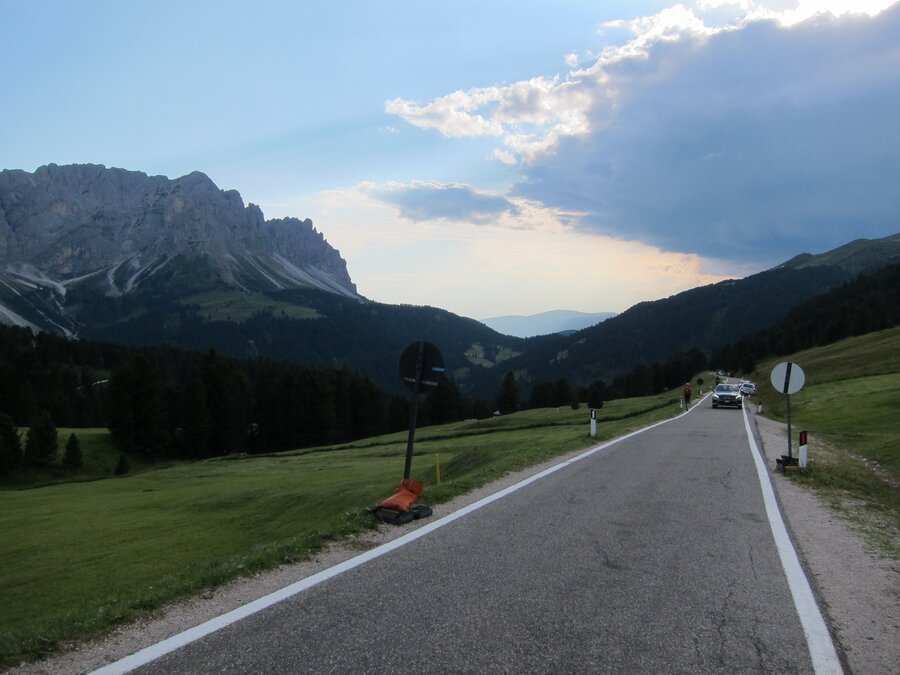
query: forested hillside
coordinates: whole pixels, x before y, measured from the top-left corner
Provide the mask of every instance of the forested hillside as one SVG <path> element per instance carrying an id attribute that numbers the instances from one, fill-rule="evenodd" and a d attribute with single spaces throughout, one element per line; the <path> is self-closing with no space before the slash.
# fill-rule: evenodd
<path id="1" fill-rule="evenodd" d="M 94 306 L 83 313 L 90 319 L 80 333 L 85 338 L 138 346 L 172 344 L 187 349 L 205 351 L 211 347 L 225 355 L 241 358 L 264 358 L 331 368 L 345 364 L 373 380 L 384 390 L 400 394 L 403 387 L 397 375 L 398 359 L 407 345 L 416 340 L 427 340 L 440 347 L 448 372 L 461 388 L 474 398 L 491 395 L 493 384 L 486 391 L 471 387 L 472 374 L 491 367 L 526 350 L 527 340 L 500 334 L 476 321 L 437 308 L 364 302 L 315 290 L 290 289 L 249 298 L 237 292 L 220 293 L 221 298 L 213 307 L 199 299 L 176 300 L 168 296 L 153 298 L 128 297 L 93 300 Z"/>
<path id="2" fill-rule="evenodd" d="M 894 265 L 868 275 L 861 275 L 854 280 L 794 307 L 785 317 L 769 328 L 705 354 L 694 349 L 653 365 L 639 364 L 628 373 L 614 378 L 610 387 L 602 382 L 591 385 L 590 390 L 601 390 L 603 398 L 650 395 L 675 387 L 679 380 L 701 371 L 711 369 L 745 374 L 754 370 L 758 361 L 767 357 L 786 355 L 814 347 L 828 345 L 843 339 L 878 331 L 900 325 L 900 265 Z"/>
<path id="3" fill-rule="evenodd" d="M 223 357 L 210 350 L 206 354 L 165 347 L 138 349 L 87 341 L 72 341 L 45 333 L 35 335 L 28 329 L 0 326 L 0 412 L 13 426 L 30 426 L 47 417 L 55 426 L 76 427 L 109 426 L 122 450 L 151 459 L 174 458 L 190 459 L 240 452 L 265 452 L 341 442 L 407 428 L 409 396 L 386 393 L 367 377 L 345 367 L 331 368 L 298 365 L 268 360 L 240 360 Z M 471 414 L 487 415 L 487 410 L 465 405 L 454 384 L 449 380 L 425 398 L 419 413 L 420 424 L 452 421 Z M 20 448 L 9 447 L 0 433 L 0 470 L 11 470 L 27 459 Z"/>
<path id="4" fill-rule="evenodd" d="M 779 268 L 738 280 L 732 280 L 690 290 L 662 300 L 640 303 L 619 315 L 568 337 L 546 338 L 524 354 L 504 364 L 504 369 L 513 370 L 523 383 L 566 377 L 576 386 L 584 386 L 597 380 L 609 382 L 629 373 L 636 366 L 660 363 L 695 349 L 705 354 L 771 325 L 784 316 L 797 304 L 851 278 L 851 274 L 836 265 L 800 269 Z"/>
<path id="5" fill-rule="evenodd" d="M 712 361 L 730 369 L 746 371 L 752 370 L 756 361 L 768 356 L 778 356 L 833 343 L 845 338 L 861 335 L 900 325 L 900 265 L 893 265 L 868 275 L 862 275 L 852 281 L 794 307 L 789 314 L 767 330 L 761 331 L 716 351 L 711 357 Z"/>
<path id="6" fill-rule="evenodd" d="M 232 359 L 212 351 L 188 351 L 169 346 L 134 348 L 102 342 L 76 341 L 27 329 L 0 326 L 0 423 L 0 471 L 10 471 L 29 458 L 9 443 L 15 426 L 109 427 L 121 449 L 149 459 L 205 457 L 239 452 L 265 452 L 341 442 L 407 428 L 409 395 L 390 392 L 348 366 L 301 365 L 269 359 Z M 573 362 L 560 357 L 544 379 L 533 379 L 526 388 L 510 368 L 486 398 L 466 398 L 452 377 L 426 398 L 419 414 L 419 425 L 488 416 L 497 406 L 503 413 L 523 408 L 586 403 L 595 408 L 615 398 L 658 394 L 709 368 L 748 373 L 762 357 L 788 353 L 900 324 L 900 264 L 840 285 L 817 297 L 783 311 L 786 315 L 769 328 L 705 351 L 694 344 L 661 360 L 644 360 L 613 377 L 588 380 L 584 372 L 567 377 Z M 747 303 L 748 288 L 759 292 L 759 284 L 744 288 L 733 282 L 682 294 L 675 303 L 646 303 L 633 309 L 612 335 L 622 335 L 631 324 L 636 345 L 664 333 L 676 317 L 692 308 L 695 312 L 721 294 Z M 381 353 L 379 366 L 397 380 L 397 353 Z M 555 346 L 557 338 L 547 337 L 523 342 L 537 351 Z M 726 317 L 743 311 L 720 299 Z M 723 318 L 722 339 L 737 334 Z M 441 311 L 414 307 L 440 320 Z M 373 316 L 392 309 L 373 306 Z M 789 269 L 780 274 L 800 283 Z M 361 355 L 366 347 L 359 324 Z M 678 331 L 688 345 L 689 331 Z"/>

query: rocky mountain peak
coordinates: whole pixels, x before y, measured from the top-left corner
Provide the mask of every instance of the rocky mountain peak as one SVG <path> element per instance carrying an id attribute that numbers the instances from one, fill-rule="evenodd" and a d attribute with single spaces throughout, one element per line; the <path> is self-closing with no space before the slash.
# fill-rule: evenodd
<path id="1" fill-rule="evenodd" d="M 314 288 L 360 300 L 342 257 L 308 219 L 285 218 L 267 221 L 258 205 L 246 204 L 237 190 L 220 190 L 206 174 L 197 171 L 175 179 L 93 164 L 59 166 L 51 163 L 31 173 L 20 170 L 0 170 L 0 322 L 24 325 L 63 326 L 70 312 L 66 302 L 67 291 L 86 288 L 114 298 L 152 288 L 156 294 L 197 292 L 223 286 L 250 292 L 267 292 L 293 288 Z"/>
<path id="2" fill-rule="evenodd" d="M 247 268 L 259 268 L 257 282 L 274 287 L 312 286 L 354 297 L 357 293 L 339 253 L 306 221 L 293 218 L 266 221 L 258 205 L 246 206 L 237 190 L 220 190 L 207 175 L 196 171 L 176 179 L 90 164 L 61 166 L 50 164 L 30 173 L 19 170 L 0 171 L 0 265 L 31 265 L 43 274 L 63 282 L 113 268 L 127 261 L 134 269 L 180 256 L 194 257 L 202 254 L 218 268 L 223 282 L 241 286 L 252 277 Z"/>

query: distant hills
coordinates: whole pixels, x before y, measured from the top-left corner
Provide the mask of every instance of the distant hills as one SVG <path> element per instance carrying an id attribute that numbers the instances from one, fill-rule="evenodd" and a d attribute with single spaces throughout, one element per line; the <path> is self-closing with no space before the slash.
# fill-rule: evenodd
<path id="1" fill-rule="evenodd" d="M 900 233 L 879 240 L 858 240 L 823 254 L 798 256 L 772 269 L 741 279 L 725 281 L 689 290 L 664 299 L 639 303 L 621 314 L 569 336 L 549 336 L 534 339 L 523 353 L 503 364 L 503 369 L 513 371 L 523 383 L 547 382 L 564 376 L 573 385 L 586 385 L 596 380 L 609 381 L 640 363 L 651 364 L 664 361 L 677 354 L 695 350 L 709 354 L 719 348 L 765 329 L 786 317 L 796 305 L 852 280 L 862 273 L 871 273 L 900 262 Z"/>
<path id="2" fill-rule="evenodd" d="M 500 333 L 523 338 L 559 333 L 569 334 L 596 324 L 616 315 L 612 312 L 586 313 L 569 310 L 553 310 L 533 315 L 513 315 L 494 317 L 482 319 L 481 322 Z"/>
<path id="3" fill-rule="evenodd" d="M 266 220 L 256 205 L 245 206 L 237 191 L 220 191 L 207 176 L 196 172 L 174 180 L 95 165 L 47 166 L 34 172 L 0 171 L 0 322 L 68 335 L 129 345 L 166 344 L 205 351 L 211 348 L 229 356 L 284 360 L 325 367 L 349 366 L 389 390 L 402 390 L 397 371 L 399 356 L 411 341 L 426 339 L 443 352 L 447 371 L 464 395 L 491 400 L 506 372 L 513 372 L 524 393 L 537 383 L 566 378 L 575 386 L 612 378 L 642 363 L 655 363 L 692 348 L 708 353 L 766 328 L 787 316 L 794 306 L 858 276 L 900 262 L 900 234 L 878 240 L 859 240 L 821 255 L 802 254 L 769 271 L 688 291 L 665 299 L 641 303 L 616 316 L 579 315 L 591 325 L 566 336 L 561 314 L 547 313 L 526 319 L 527 330 L 508 323 L 489 325 L 436 308 L 376 303 L 359 296 L 340 255 L 306 219 Z M 535 331 L 546 334 L 522 339 Z"/>

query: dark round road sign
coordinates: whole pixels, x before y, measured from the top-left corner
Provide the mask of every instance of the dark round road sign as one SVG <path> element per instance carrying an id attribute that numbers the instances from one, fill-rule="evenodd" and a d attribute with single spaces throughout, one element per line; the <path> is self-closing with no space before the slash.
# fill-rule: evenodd
<path id="1" fill-rule="evenodd" d="M 399 370 L 400 376 L 405 385 L 414 392 L 436 388 L 444 377 L 444 364 L 442 355 L 436 346 L 429 342 L 419 341 L 411 344 L 405 349 L 400 359 Z M 417 379 L 419 384 L 417 388 Z"/>

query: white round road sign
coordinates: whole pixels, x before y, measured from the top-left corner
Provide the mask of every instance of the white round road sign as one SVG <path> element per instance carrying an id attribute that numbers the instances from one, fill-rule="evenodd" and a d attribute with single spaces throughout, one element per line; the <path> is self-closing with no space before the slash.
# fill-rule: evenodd
<path id="1" fill-rule="evenodd" d="M 794 394 L 801 390 L 805 383 L 805 373 L 797 363 L 783 362 L 773 368 L 771 375 L 771 382 L 776 391 L 786 395 Z"/>

